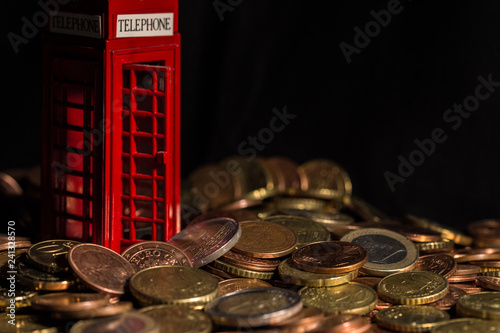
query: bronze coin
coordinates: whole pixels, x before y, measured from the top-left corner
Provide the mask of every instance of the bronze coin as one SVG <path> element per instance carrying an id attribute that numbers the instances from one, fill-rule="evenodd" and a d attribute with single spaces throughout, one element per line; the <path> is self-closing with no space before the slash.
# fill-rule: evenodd
<path id="1" fill-rule="evenodd" d="M 430 271 L 438 274 L 446 278 L 447 278 L 453 275 L 457 268 L 457 264 L 453 257 L 449 255 L 445 254 L 431 254 L 418 257 L 416 268 L 415 266 L 414 270 Z"/>
<path id="2" fill-rule="evenodd" d="M 476 280 L 476 285 L 480 286 L 480 287 L 491 290 L 500 291 L 500 277 L 482 276 L 478 276 Z"/>
<path id="3" fill-rule="evenodd" d="M 185 253 L 176 247 L 165 242 L 157 241 L 144 241 L 130 246 L 122 252 L 122 256 L 129 261 L 136 271 L 155 266 L 164 265 L 192 266 L 190 259 Z"/>
<path id="4" fill-rule="evenodd" d="M 368 252 L 361 246 L 354 243 L 338 241 L 326 241 L 305 245 L 293 252 L 292 259 L 295 266 L 303 270 L 316 273 L 330 274 L 351 272 L 358 269 L 366 263 L 368 259 Z"/>
<path id="5" fill-rule="evenodd" d="M 488 219 L 484 219 L 486 220 L 481 220 L 472 222 L 467 225 L 467 230 L 470 235 L 475 238 L 488 239 L 498 240 L 500 237 L 500 220 Z"/>
<path id="6" fill-rule="evenodd" d="M 129 279 L 135 272 L 133 266 L 123 257 L 114 251 L 103 246 L 87 243 L 82 243 L 71 248 L 68 254 L 68 261 L 75 275 L 81 280 L 83 284 L 96 291 L 114 295 L 120 295 L 125 293 L 125 286 Z"/>
<path id="7" fill-rule="evenodd" d="M 352 192 L 352 185 L 351 180 L 347 172 L 338 164 L 332 161 L 325 159 L 313 159 L 315 160 L 310 160 L 298 166 L 297 168 L 300 178 L 302 190 L 309 194 L 319 198 L 332 199 L 339 199 L 345 196 L 350 196 Z"/>
<path id="8" fill-rule="evenodd" d="M 473 282 L 472 283 L 468 282 L 469 283 L 451 283 L 450 282 L 449 287 L 455 287 L 461 289 L 467 293 L 467 294 L 479 292 L 483 291 L 483 288 L 478 286 Z"/>
<path id="9" fill-rule="evenodd" d="M 109 296 L 101 293 L 80 293 L 58 292 L 45 294 L 35 296 L 31 301 L 31 307 L 35 310 L 47 311 L 70 312 L 96 309 L 109 304 Z"/>
<path id="10" fill-rule="evenodd" d="M 486 260 L 484 261 L 470 261 L 469 264 L 477 266 L 481 268 L 500 268 L 500 261 Z"/>
<path id="11" fill-rule="evenodd" d="M 265 159 L 265 162 L 273 174 L 276 181 L 276 187 L 282 194 L 291 189 L 299 190 L 301 186 L 301 181 L 299 175 L 297 171 L 298 165 L 292 160 L 288 158 L 280 156 L 275 156 Z"/>
<path id="12" fill-rule="evenodd" d="M 226 254 L 219 258 L 219 260 L 233 265 L 252 270 L 261 271 L 274 271 L 278 267 L 281 262 L 279 259 L 263 259 L 255 258 L 231 251 L 228 251 Z"/>
<path id="13" fill-rule="evenodd" d="M 277 332 L 284 333 L 290 333 L 311 332 L 318 328 L 321 323 L 321 321 L 324 317 L 324 314 L 318 309 L 314 308 L 310 308 L 304 307 L 301 311 L 292 317 L 280 323 L 275 326 L 278 330 Z"/>
<path id="14" fill-rule="evenodd" d="M 455 305 L 458 299 L 463 296 L 467 294 L 464 290 L 456 287 L 450 286 L 447 294 L 442 298 L 441 299 L 431 303 L 427 304 L 427 306 L 431 306 L 444 310 L 448 310 Z"/>
<path id="15" fill-rule="evenodd" d="M 168 240 L 167 242 L 179 249 L 187 255 L 192 263 L 192 267 L 198 268 L 211 262 L 228 252 L 240 238 L 242 231 L 238 222 L 230 218 L 220 217 L 201 221 L 181 231 Z"/>
<path id="16" fill-rule="evenodd" d="M 255 258 L 275 258 L 282 257 L 293 252 L 298 241 L 297 237 L 293 231 L 282 225 L 270 222 L 257 220 L 255 221 L 246 221 L 240 222 L 242 232 L 239 240 L 232 249 L 232 251 Z"/>
<path id="17" fill-rule="evenodd" d="M 455 275 L 466 275 L 479 274 L 481 270 L 479 266 L 474 265 L 470 264 L 457 264 L 457 269 L 454 274 Z"/>

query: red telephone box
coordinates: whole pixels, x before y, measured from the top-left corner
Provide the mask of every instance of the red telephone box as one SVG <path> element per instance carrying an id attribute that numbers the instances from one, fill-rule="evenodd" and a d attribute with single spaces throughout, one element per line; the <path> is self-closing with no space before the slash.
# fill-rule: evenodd
<path id="1" fill-rule="evenodd" d="M 180 186 L 180 37 L 178 30 L 178 2 L 171 0 L 89 0 L 85 1 L 70 1 L 51 16 L 48 28 L 43 38 L 44 90 L 42 124 L 42 238 L 65 238 L 100 244 L 119 252 L 129 245 L 144 240 L 167 240 L 180 230 L 179 194 Z"/>

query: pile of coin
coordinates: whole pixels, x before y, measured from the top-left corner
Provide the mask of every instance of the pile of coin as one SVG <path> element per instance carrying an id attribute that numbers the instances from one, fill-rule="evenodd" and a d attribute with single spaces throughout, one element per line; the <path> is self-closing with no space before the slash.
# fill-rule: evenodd
<path id="1" fill-rule="evenodd" d="M 284 158 L 258 159 L 251 161 L 230 157 L 219 164 L 200 168 L 191 177 L 191 194 L 200 195 L 218 181 L 221 187 L 198 213 L 185 220 L 184 229 L 167 241 L 141 241 L 126 248 L 119 254 L 99 245 L 65 240 L 48 240 L 36 243 L 19 243 L 14 255 L 4 249 L 0 254 L 3 294 L 0 303 L 6 315 L 0 323 L 0 331 L 77 332 L 277 332 L 459 332 L 472 329 L 483 332 L 500 332 L 500 237 L 500 222 L 493 220 L 474 221 L 466 234 L 417 216 L 390 217 L 371 205 L 352 195 L 349 175 L 336 163 L 322 159 L 311 161 L 299 166 Z M 15 276 L 15 307 L 17 331 L 9 324 L 10 284 L 8 276 Z M 268 177 L 269 182 L 262 181 L 263 175 Z"/>

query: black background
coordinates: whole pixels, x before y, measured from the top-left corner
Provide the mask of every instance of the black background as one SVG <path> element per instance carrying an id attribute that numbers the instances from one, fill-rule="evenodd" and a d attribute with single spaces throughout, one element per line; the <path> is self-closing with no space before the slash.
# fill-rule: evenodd
<path id="1" fill-rule="evenodd" d="M 269 126 L 275 109 L 295 116 L 281 132 L 274 133 L 272 140 L 261 147 L 260 156 L 286 156 L 300 164 L 311 159 L 328 158 L 342 165 L 352 177 L 353 193 L 392 215 L 416 214 L 460 229 L 473 220 L 500 217 L 499 87 L 456 129 L 443 119 L 446 110 L 474 95 L 479 75 L 500 83 L 500 26 L 498 1 L 400 1 L 400 14 L 392 14 L 390 22 L 347 62 L 339 45 L 343 42 L 353 45 L 357 27 L 362 30 L 374 18 L 370 12 L 386 9 L 390 1 L 338 1 L 327 6 L 321 2 L 253 0 L 185 0 L 180 2 L 179 26 L 182 37 L 181 165 L 183 178 L 198 165 L 216 162 L 227 156 L 242 153 L 237 147 Z M 4 46 L 3 105 L 1 170 L 32 167 L 40 164 L 41 71 L 40 34 L 36 35 L 15 54 L 8 40 L 4 38 Z M 446 138 L 403 182 L 397 182 L 392 192 L 383 174 L 390 172 L 398 174 L 399 156 L 407 158 L 418 149 L 414 141 L 428 139 L 435 128 L 441 128 Z M 11 2 L 7 14 L 7 32 L 20 33 L 23 17 L 31 18 L 38 9 L 36 2 Z"/>

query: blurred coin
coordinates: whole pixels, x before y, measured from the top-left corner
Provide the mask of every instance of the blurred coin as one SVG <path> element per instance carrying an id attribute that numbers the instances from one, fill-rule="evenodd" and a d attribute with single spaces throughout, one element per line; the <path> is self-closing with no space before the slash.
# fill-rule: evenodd
<path id="1" fill-rule="evenodd" d="M 25 253 L 17 259 L 17 273 L 16 277 L 20 284 L 24 285 L 24 286 L 33 290 L 48 291 L 61 291 L 69 289 L 72 286 L 76 284 L 75 278 L 69 273 L 62 273 L 56 274 L 43 271 L 29 265 L 29 264 L 25 258 Z"/>
<path id="2" fill-rule="evenodd" d="M 92 319 L 104 317 L 108 317 L 118 315 L 133 310 L 133 306 L 132 302 L 119 302 L 115 304 L 107 304 L 97 308 L 93 309 L 80 310 L 70 311 L 51 311 L 50 314 L 51 318 L 58 320 L 62 320 L 66 321 L 73 320 Z"/>
<path id="3" fill-rule="evenodd" d="M 242 232 L 239 223 L 232 219 L 222 217 L 202 221 L 181 231 L 168 240 L 167 242 L 185 253 L 189 258 L 193 267 L 198 268 L 211 262 L 228 252 L 239 240 Z"/>
<path id="4" fill-rule="evenodd" d="M 455 318 L 450 320 L 445 321 L 432 328 L 431 333 L 443 333 L 466 332 L 483 332 L 496 333 L 500 332 L 500 321 L 485 320 L 476 318 Z"/>
<path id="5" fill-rule="evenodd" d="M 160 329 L 159 326 L 154 319 L 144 314 L 133 312 L 128 312 L 126 313 L 115 316 L 97 319 L 80 320 L 76 324 L 72 326 L 69 332 L 72 333 L 99 333 L 103 332 L 138 333 L 159 333 Z"/>
<path id="6" fill-rule="evenodd" d="M 191 267 L 177 266 L 158 266 L 141 270 L 132 276 L 129 285 L 132 296 L 143 306 L 159 304 L 168 304 L 189 306 L 195 308 L 201 308 L 208 302 L 217 296 L 218 290 L 218 280 L 208 273 L 202 270 Z"/>
<path id="7" fill-rule="evenodd" d="M 204 200 L 197 200 L 201 203 L 200 211 L 206 211 L 217 208 L 234 200 L 234 192 L 235 192 L 231 174 L 226 171 L 222 166 L 213 164 L 207 164 L 199 167 L 192 171 L 188 176 L 188 180 L 191 185 L 191 190 L 193 194 Z"/>
<path id="8" fill-rule="evenodd" d="M 329 241 L 331 238 L 331 234 L 324 226 L 319 223 L 315 222 L 311 219 L 300 216 L 284 215 L 273 215 L 261 219 L 264 221 L 275 223 L 286 227 L 291 230 L 296 234 L 298 241 L 296 247 L 297 248 L 302 246 L 308 244 L 321 241 Z"/>
<path id="9" fill-rule="evenodd" d="M 442 298 L 436 301 L 427 304 L 425 305 L 432 306 L 438 308 L 442 310 L 451 310 L 451 308 L 455 306 L 458 299 L 463 296 L 467 294 L 464 290 L 453 286 L 450 286 L 447 294 Z"/>
<path id="10" fill-rule="evenodd" d="M 380 297 L 389 302 L 395 304 L 402 304 L 413 305 L 430 303 L 440 299 L 446 295 L 449 287 L 448 282 L 443 276 L 429 271 L 411 271 L 407 272 L 401 272 L 392 274 L 383 278 L 378 284 L 377 290 Z"/>
<path id="11" fill-rule="evenodd" d="M 18 287 L 15 290 L 10 286 L 6 287 L 0 287 L 0 311 L 6 313 L 10 312 L 9 306 L 13 307 L 12 306 L 12 302 L 14 303 L 16 311 L 26 308 L 30 307 L 32 298 L 39 294 L 37 293 L 39 292 L 31 290 Z M 12 290 L 14 290 L 13 294 Z"/>
<path id="12" fill-rule="evenodd" d="M 222 296 L 231 292 L 249 289 L 254 288 L 271 287 L 271 285 L 263 280 L 252 278 L 232 278 L 219 282 L 219 289 L 218 296 Z"/>
<path id="13" fill-rule="evenodd" d="M 128 261 L 129 261 L 136 271 L 146 268 L 162 265 L 192 266 L 191 261 L 185 253 L 176 247 L 166 242 L 154 241 L 142 241 L 142 242 L 132 245 L 123 251 L 121 255 Z"/>
<path id="14" fill-rule="evenodd" d="M 318 328 L 321 324 L 323 319 L 325 318 L 323 314 L 320 310 L 313 308 L 307 308 L 303 307 L 302 310 L 292 317 L 289 318 L 274 326 L 278 329 L 276 332 L 283 333 L 302 333 L 311 332 Z"/>
<path id="15" fill-rule="evenodd" d="M 50 273 L 65 272 L 69 271 L 69 265 L 66 256 L 72 247 L 81 243 L 76 241 L 60 239 L 48 240 L 36 243 L 27 249 L 27 259 L 40 269 Z"/>
<path id="16" fill-rule="evenodd" d="M 415 225 L 427 228 L 441 233 L 442 238 L 449 240 L 456 244 L 464 246 L 468 246 L 472 245 L 473 241 L 472 237 L 466 235 L 459 231 L 434 221 L 431 221 L 427 219 L 410 214 L 405 214 L 405 220 Z"/>
<path id="17" fill-rule="evenodd" d="M 311 307 L 319 309 L 326 314 L 354 314 L 363 315 L 367 314 L 375 308 L 378 299 L 377 294 L 371 287 L 361 284 L 351 282 L 341 285 L 329 287 L 304 287 L 298 291 L 301 296 L 305 307 Z"/>
<path id="18" fill-rule="evenodd" d="M 500 292 L 496 291 L 485 291 L 465 295 L 458 299 L 456 307 L 457 314 L 461 317 L 471 317 L 495 320 L 500 320 Z"/>
<path id="19" fill-rule="evenodd" d="M 0 331 L 3 333 L 22 333 L 26 332 L 47 333 L 55 333 L 59 332 L 58 327 L 41 317 L 41 316 L 29 314 L 16 314 L 15 316 L 14 325 L 8 322 L 13 320 L 7 315 L 2 315 L 0 318 Z"/>
<path id="20" fill-rule="evenodd" d="M 125 286 L 129 279 L 135 272 L 131 264 L 123 257 L 112 250 L 100 245 L 87 243 L 84 243 L 73 246 L 68 253 L 68 261 L 74 273 L 83 284 L 96 291 L 116 295 L 120 295 L 125 293 Z"/>
<path id="21" fill-rule="evenodd" d="M 373 228 L 364 228 L 352 231 L 342 237 L 340 241 L 355 243 L 365 248 L 368 253 L 368 261 L 360 270 L 374 276 L 383 276 L 397 272 L 411 270 L 415 267 L 418 257 L 418 251 L 414 243 L 402 235 L 385 229 Z"/>
<path id="22" fill-rule="evenodd" d="M 276 258 L 284 256 L 292 252 L 297 244 L 297 237 L 293 231 L 286 227 L 278 224 L 264 221 L 257 220 L 255 221 L 247 221 L 239 222 L 242 230 L 241 236 L 237 243 L 233 246 L 232 251 L 248 256 L 258 258 Z"/>
<path id="23" fill-rule="evenodd" d="M 292 258 L 294 265 L 300 269 L 310 272 L 327 274 L 336 273 L 345 273 L 356 270 L 365 264 L 368 259 L 368 253 L 363 247 L 355 243 L 336 241 L 327 241 L 323 242 L 318 242 L 302 246 L 292 253 Z"/>
<path id="24" fill-rule="evenodd" d="M 207 333 L 212 332 L 212 323 L 210 317 L 203 311 L 191 309 L 187 307 L 175 305 L 152 305 L 138 310 L 138 312 L 146 315 L 154 319 L 158 325 L 160 332 L 192 333 Z"/>
<path id="25" fill-rule="evenodd" d="M 11 249 L 17 249 L 28 248 L 32 245 L 31 241 L 27 240 L 21 241 L 23 240 L 17 241 L 17 240 L 14 242 L 10 242 L 8 241 L 0 243 L 0 251 L 3 251 Z"/>
<path id="26" fill-rule="evenodd" d="M 299 175 L 297 171 L 298 166 L 296 162 L 286 157 L 280 156 L 273 156 L 265 159 L 264 161 L 272 173 L 275 180 L 275 186 L 280 193 L 285 193 L 291 189 L 297 189 L 297 190 L 301 188 L 300 179 Z"/>
<path id="27" fill-rule="evenodd" d="M 300 296 L 295 291 L 274 287 L 269 288 L 258 288 L 248 289 L 227 294 L 217 298 L 208 303 L 205 310 L 211 317 L 215 324 L 224 326 L 239 327 L 256 327 L 268 325 L 275 325 L 280 323 L 300 312 L 303 306 Z"/>
<path id="28" fill-rule="evenodd" d="M 58 292 L 52 293 L 44 294 L 33 297 L 31 304 L 32 308 L 36 310 L 48 312 L 54 311 L 55 312 L 68 312 L 88 310 L 93 310 L 106 305 L 109 303 L 109 295 L 98 293 L 80 293 Z"/>
<path id="29" fill-rule="evenodd" d="M 428 331 L 437 326 L 437 325 L 450 319 L 450 315 L 445 311 L 429 306 L 407 305 L 396 305 L 380 311 L 376 314 L 376 321 L 379 326 L 396 331 L 409 332 L 423 332 Z"/>
<path id="30" fill-rule="evenodd" d="M 313 332 L 328 333 L 369 333 L 375 333 L 371 329 L 371 325 L 369 321 L 363 316 L 351 314 L 336 314 L 334 315 L 325 316 L 320 322 L 320 326 Z"/>
<path id="31" fill-rule="evenodd" d="M 352 185 L 351 180 L 347 172 L 338 164 L 327 159 L 312 159 L 298 166 L 297 171 L 300 177 L 300 181 L 302 190 L 309 194 L 319 198 L 332 199 L 337 199 L 350 196 L 352 192 Z"/>

